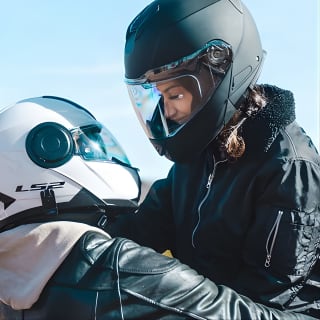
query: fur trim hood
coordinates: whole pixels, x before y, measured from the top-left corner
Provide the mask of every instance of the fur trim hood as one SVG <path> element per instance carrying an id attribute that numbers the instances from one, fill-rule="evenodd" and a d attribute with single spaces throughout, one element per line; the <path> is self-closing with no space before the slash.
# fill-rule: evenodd
<path id="1" fill-rule="evenodd" d="M 281 89 L 275 86 L 267 85 L 261 85 L 262 88 L 267 99 L 267 103 L 265 107 L 252 118 L 248 118 L 243 125 L 243 129 L 242 134 L 245 141 L 247 150 L 263 151 L 266 152 L 270 147 L 277 136 L 280 130 L 294 121 L 295 121 L 295 103 L 293 93 L 287 90 Z"/>

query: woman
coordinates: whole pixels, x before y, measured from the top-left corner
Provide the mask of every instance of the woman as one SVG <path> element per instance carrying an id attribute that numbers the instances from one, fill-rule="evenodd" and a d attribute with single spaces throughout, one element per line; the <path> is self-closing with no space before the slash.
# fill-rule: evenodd
<path id="1" fill-rule="evenodd" d="M 294 98 L 292 92 L 272 86 L 256 84 L 265 56 L 255 24 L 245 5 L 238 1 L 156 0 L 145 8 L 128 27 L 125 50 L 125 63 L 126 81 L 133 106 L 148 137 L 158 152 L 174 162 L 166 179 L 156 181 L 136 214 L 122 219 L 107 227 L 109 234 L 125 236 L 161 252 L 169 248 L 175 257 L 217 283 L 227 286 L 259 303 L 279 309 L 320 317 L 320 265 L 319 258 L 320 220 L 320 162 L 318 153 L 312 142 L 295 120 Z M 231 300 L 227 303 L 231 308 L 237 303 Z"/>

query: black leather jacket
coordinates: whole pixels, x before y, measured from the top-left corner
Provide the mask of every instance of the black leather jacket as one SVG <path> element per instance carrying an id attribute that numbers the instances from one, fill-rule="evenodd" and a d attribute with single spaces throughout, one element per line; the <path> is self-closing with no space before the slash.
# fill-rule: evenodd
<path id="1" fill-rule="evenodd" d="M 107 230 L 111 235 L 130 238 L 142 245 L 149 246 L 160 252 L 169 248 L 178 259 L 212 280 L 216 283 L 225 285 L 257 302 L 283 310 L 292 310 L 312 315 L 320 319 L 320 268 L 319 253 L 320 229 L 320 157 L 309 138 L 295 121 L 294 103 L 292 93 L 272 86 L 264 86 L 269 103 L 254 119 L 248 119 L 243 125 L 242 134 L 246 143 L 246 150 L 244 156 L 235 162 L 221 160 L 215 153 L 215 147 L 209 146 L 199 159 L 189 164 L 174 164 L 167 178 L 156 182 L 151 189 L 136 215 L 126 217 L 109 226 Z"/>
<path id="2" fill-rule="evenodd" d="M 283 312 L 256 304 L 247 298 L 242 297 L 226 287 L 216 285 L 175 259 L 169 258 L 157 253 L 150 249 L 138 246 L 133 242 L 122 238 L 111 239 L 99 233 L 89 231 L 82 236 L 66 259 L 46 286 L 37 302 L 28 310 L 14 310 L 5 305 L 0 303 L 0 320 L 75 320 L 150 319 L 219 319 L 223 320 L 230 319 L 312 319 L 306 316 Z"/>

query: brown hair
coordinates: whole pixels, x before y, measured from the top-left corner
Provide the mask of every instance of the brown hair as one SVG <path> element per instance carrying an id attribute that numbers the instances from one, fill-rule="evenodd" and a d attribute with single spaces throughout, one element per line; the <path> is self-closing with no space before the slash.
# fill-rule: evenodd
<path id="1" fill-rule="evenodd" d="M 238 159 L 244 154 L 245 150 L 245 142 L 241 134 L 241 127 L 245 120 L 250 117 L 254 117 L 266 104 L 267 101 L 261 86 L 256 85 L 253 89 L 250 88 L 247 95 L 241 104 L 239 109 L 235 112 L 233 116 L 225 126 L 220 133 L 218 137 L 222 149 L 226 154 L 229 159 L 234 160 Z"/>

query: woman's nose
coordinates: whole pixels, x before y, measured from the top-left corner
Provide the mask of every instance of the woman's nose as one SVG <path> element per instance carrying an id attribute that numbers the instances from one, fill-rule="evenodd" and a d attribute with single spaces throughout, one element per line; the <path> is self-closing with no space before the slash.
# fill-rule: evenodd
<path id="1" fill-rule="evenodd" d="M 169 119 L 170 119 L 176 114 L 176 110 L 173 103 L 170 101 L 164 101 L 164 105 L 165 117 Z"/>

